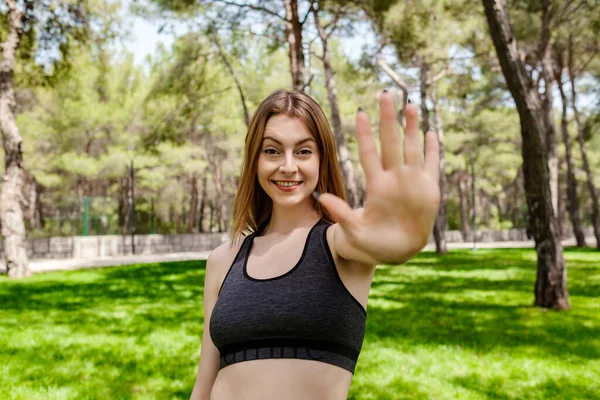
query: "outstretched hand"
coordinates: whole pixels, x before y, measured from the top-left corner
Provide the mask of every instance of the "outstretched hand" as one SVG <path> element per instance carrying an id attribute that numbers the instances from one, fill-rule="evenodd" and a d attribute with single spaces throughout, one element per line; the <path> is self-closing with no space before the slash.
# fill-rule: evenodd
<path id="1" fill-rule="evenodd" d="M 342 199 L 330 193 L 324 193 L 317 199 L 339 223 L 335 234 L 338 253 L 344 258 L 353 259 L 352 254 L 363 254 L 380 263 L 402 263 L 416 254 L 425 246 L 433 228 L 440 204 L 439 171 L 439 146 L 437 136 L 434 132 L 428 132 L 425 137 L 425 153 L 423 158 L 423 146 L 419 137 L 418 109 L 414 104 L 407 104 L 405 108 L 406 124 L 403 147 L 398 132 L 398 126 L 393 98 L 390 93 L 384 92 L 380 100 L 380 128 L 381 158 L 378 153 L 367 114 L 359 110 L 356 116 L 356 127 L 359 149 L 359 158 L 366 177 L 366 198 L 364 208 L 354 209 Z"/>

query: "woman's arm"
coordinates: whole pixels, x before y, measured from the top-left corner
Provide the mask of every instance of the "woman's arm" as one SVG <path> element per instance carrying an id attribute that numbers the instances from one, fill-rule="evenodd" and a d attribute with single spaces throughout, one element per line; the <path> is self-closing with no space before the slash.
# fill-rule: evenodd
<path id="1" fill-rule="evenodd" d="M 204 289 L 204 329 L 201 348 L 201 352 L 196 380 L 190 399 L 191 400 L 210 400 L 210 395 L 219 370 L 219 362 L 220 354 L 210 337 L 210 317 L 217 299 L 217 282 L 216 275 L 221 263 L 219 255 L 227 244 L 226 242 L 211 252 L 206 263 L 206 269 Z"/>

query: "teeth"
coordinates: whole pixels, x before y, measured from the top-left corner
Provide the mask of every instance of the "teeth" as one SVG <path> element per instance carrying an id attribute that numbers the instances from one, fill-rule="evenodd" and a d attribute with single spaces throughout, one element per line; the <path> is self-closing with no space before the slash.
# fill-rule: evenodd
<path id="1" fill-rule="evenodd" d="M 300 183 L 300 181 L 292 182 L 287 182 L 275 181 L 278 185 L 288 187 L 294 186 Z"/>

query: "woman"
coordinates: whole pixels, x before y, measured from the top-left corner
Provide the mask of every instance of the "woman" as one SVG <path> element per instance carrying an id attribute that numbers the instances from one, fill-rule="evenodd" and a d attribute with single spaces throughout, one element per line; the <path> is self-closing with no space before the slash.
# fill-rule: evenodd
<path id="1" fill-rule="evenodd" d="M 437 214 L 440 198 L 438 179 L 439 162 L 437 137 L 432 133 L 426 134 L 424 163 L 418 127 L 417 108 L 412 104 L 406 105 L 406 127 L 403 153 L 397 126 L 393 96 L 385 91 L 380 99 L 380 124 L 381 158 L 378 154 L 367 116 L 359 107 L 356 123 L 360 162 L 366 177 L 365 208 L 353 209 L 346 203 L 333 135 L 322 110 L 315 101 L 303 93 L 279 90 L 265 99 L 254 114 L 246 137 L 244 165 L 235 202 L 231 240 L 212 251 L 207 260 L 204 295 L 204 333 L 197 377 L 191 400 L 285 399 L 290 400 L 346 400 L 364 336 L 367 298 L 377 264 L 400 264 L 417 254 L 426 244 Z M 241 236 L 245 229 L 253 233 Z"/>

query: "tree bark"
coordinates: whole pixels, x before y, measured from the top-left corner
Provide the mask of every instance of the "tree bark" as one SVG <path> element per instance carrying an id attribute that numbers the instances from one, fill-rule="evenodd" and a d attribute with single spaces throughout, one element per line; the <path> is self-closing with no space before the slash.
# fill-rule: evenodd
<path id="1" fill-rule="evenodd" d="M 202 187 L 201 198 L 200 202 L 199 211 L 198 226 L 199 232 L 205 232 L 203 225 L 204 219 L 205 209 L 207 196 L 206 189 L 207 181 L 207 177 L 206 173 L 205 173 L 202 180 Z"/>
<path id="2" fill-rule="evenodd" d="M 572 145 L 568 130 L 567 111 L 568 101 L 562 83 L 562 74 L 564 67 L 562 54 L 557 53 L 556 58 L 558 66 L 558 70 L 556 80 L 560 95 L 562 104 L 561 127 L 562 138 L 565 146 L 565 155 L 567 166 L 567 207 L 576 241 L 578 247 L 586 247 L 585 237 L 583 232 L 579 215 L 579 201 L 577 191 L 577 183 L 574 172 L 575 170 L 572 153 Z"/>
<path id="3" fill-rule="evenodd" d="M 516 39 L 513 34 L 503 0 L 482 0 L 491 35 L 507 85 L 515 102 L 519 113 L 521 124 L 523 167 L 526 195 L 531 226 L 537 254 L 537 277 L 535 287 L 535 305 L 546 308 L 561 309 L 569 309 L 566 267 L 561 243 L 557 234 L 558 229 L 551 202 L 552 198 L 549 181 L 548 160 L 546 141 L 546 133 L 539 96 L 526 71 L 520 57 Z"/>
<path id="4" fill-rule="evenodd" d="M 577 137 L 582 156 L 583 166 L 586 173 L 587 185 L 592 201 L 592 221 L 596 242 L 596 248 L 600 251 L 600 219 L 598 193 L 595 186 L 593 177 L 589 163 L 584 139 L 583 130 L 584 129 L 576 102 L 576 94 L 575 78 L 573 70 L 572 36 L 569 37 L 568 58 L 568 72 L 571 85 L 571 104 L 574 114 L 577 127 Z"/>
<path id="5" fill-rule="evenodd" d="M 461 171 L 458 171 L 458 189 L 460 208 L 461 229 L 461 233 L 464 241 L 467 241 L 471 232 L 469 217 L 469 200 L 470 196 L 469 185 L 469 174 Z"/>
<path id="6" fill-rule="evenodd" d="M 289 48 L 290 69 L 292 77 L 292 85 L 294 90 L 304 91 L 305 79 L 305 62 L 302 35 L 302 25 L 300 22 L 298 12 L 297 0 L 284 0 L 284 2 L 286 13 L 286 28 L 285 30 L 286 38 Z"/>
<path id="7" fill-rule="evenodd" d="M 30 276 L 31 272 L 28 266 L 28 258 L 26 250 L 26 239 L 25 228 L 21 203 L 24 202 L 22 191 L 24 180 L 23 153 L 23 145 L 21 136 L 15 120 L 15 111 L 16 103 L 13 84 L 13 79 L 16 60 L 16 53 L 21 41 L 23 30 L 23 23 L 24 13 L 18 10 L 16 0 L 7 0 L 9 25 L 6 39 L 2 45 L 2 59 L 0 63 L 0 129 L 2 133 L 5 156 L 5 173 L 0 194 L 0 217 L 2 221 L 1 234 L 4 238 L 4 255 L 8 276 L 17 278 Z M 27 8 L 33 8 L 33 3 L 27 3 Z"/>
<path id="8" fill-rule="evenodd" d="M 130 222 L 131 207 L 130 196 L 130 178 L 128 177 L 126 178 L 121 178 L 119 186 L 119 218 L 121 235 L 125 235 L 127 234 Z"/>
<path id="9" fill-rule="evenodd" d="M 220 152 L 221 151 L 217 150 L 213 159 L 214 165 L 213 163 L 214 171 L 213 180 L 215 185 L 216 195 L 215 199 L 216 223 L 218 227 L 218 232 L 223 232 L 222 218 L 223 220 L 223 181 L 221 163 Z"/>
<path id="10" fill-rule="evenodd" d="M 426 103 L 428 97 L 428 93 L 430 81 L 430 65 L 420 56 L 419 63 L 420 74 L 419 72 L 420 87 L 421 105 L 422 129 L 424 136 L 430 129 L 429 114 L 429 110 Z M 436 217 L 436 222 L 434 226 L 433 233 L 436 246 L 436 252 L 439 254 L 445 254 L 447 250 L 445 245 L 445 241 L 439 231 L 438 221 Z"/>
<path id="11" fill-rule="evenodd" d="M 339 109 L 336 85 L 328 44 L 329 38 L 319 20 L 319 10 L 316 9 L 313 3 L 312 10 L 319 36 L 321 40 L 323 53 L 322 60 L 324 68 L 326 85 L 329 105 L 331 110 L 331 116 L 336 146 L 339 157 L 339 161 L 344 181 L 348 203 L 354 208 L 360 207 L 359 203 L 360 199 L 354 175 L 354 168 L 350 159 L 350 153 L 344 135 Z"/>
<path id="12" fill-rule="evenodd" d="M 542 6 L 543 10 L 542 17 L 542 24 L 539 54 L 541 54 L 542 72 L 542 76 L 544 80 L 544 94 L 542 98 L 542 106 L 543 116 L 546 132 L 546 148 L 548 156 L 549 176 L 550 188 L 552 197 L 551 201 L 555 215 L 558 215 L 558 162 L 556 130 L 554 125 L 553 100 L 552 90 L 554 85 L 554 74 L 552 64 L 550 40 L 550 25 L 551 19 L 549 7 L 549 0 L 542 0 Z M 561 235 L 560 222 L 560 218 L 557 219 L 559 230 L 559 235 Z"/>
<path id="13" fill-rule="evenodd" d="M 25 201 L 24 217 L 28 224 L 30 229 L 35 229 L 41 226 L 40 216 L 39 212 L 40 208 L 39 203 L 40 197 L 38 191 L 39 186 L 34 176 L 26 171 L 24 171 L 23 194 Z"/>
<path id="14" fill-rule="evenodd" d="M 439 254 L 446 254 L 448 251 L 445 236 L 447 221 L 447 209 L 445 189 L 446 187 L 445 162 L 444 155 L 444 133 L 443 126 L 437 93 L 437 83 L 433 82 L 431 89 L 431 98 L 434 109 L 434 122 L 439 144 L 439 182 L 441 198 L 440 199 L 440 208 L 435 223 L 433 232 L 436 244 L 436 249 Z"/>
<path id="15" fill-rule="evenodd" d="M 197 209 L 198 207 L 198 197 L 197 178 L 195 172 L 191 177 L 191 195 L 187 221 L 186 222 L 186 233 L 192 233 L 195 226 Z"/>

